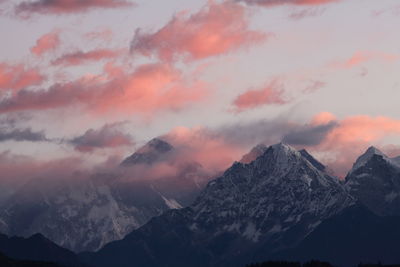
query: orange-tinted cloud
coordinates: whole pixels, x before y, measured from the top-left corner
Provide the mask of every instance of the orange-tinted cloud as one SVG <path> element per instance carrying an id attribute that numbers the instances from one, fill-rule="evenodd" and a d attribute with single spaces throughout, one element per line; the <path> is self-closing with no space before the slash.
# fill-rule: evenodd
<path id="1" fill-rule="evenodd" d="M 240 159 L 246 149 L 239 145 L 230 142 L 221 135 L 202 127 L 192 128 L 180 127 L 176 127 L 169 133 L 163 137 L 166 140 L 178 149 L 180 160 L 188 160 L 200 163 L 206 169 L 212 172 L 222 171 L 229 167 L 234 161 Z"/>
<path id="2" fill-rule="evenodd" d="M 108 59 L 117 57 L 121 52 L 119 51 L 108 49 L 96 49 L 98 50 L 93 50 L 85 52 L 81 51 L 70 53 L 65 54 L 58 58 L 52 61 L 53 66 L 54 65 L 61 65 L 66 66 L 81 65 L 81 64 L 93 61 L 99 61 L 104 59 Z"/>
<path id="3" fill-rule="evenodd" d="M 336 122 L 336 127 L 333 127 L 326 135 L 323 141 L 312 149 L 319 152 L 329 153 L 327 162 L 339 175 L 344 176 L 358 157 L 371 145 L 379 146 L 384 138 L 392 136 L 400 136 L 400 120 L 390 118 L 381 116 L 376 117 L 372 117 L 364 115 L 354 116 L 348 117 L 341 120 L 335 119 L 335 116 L 329 113 L 323 113 L 317 115 L 313 120 L 313 125 L 323 125 L 329 123 Z"/>
<path id="4" fill-rule="evenodd" d="M 234 100 L 233 104 L 237 112 L 241 112 L 246 110 L 255 108 L 261 106 L 267 105 L 274 104 L 282 105 L 287 103 L 284 97 L 284 92 L 283 85 L 279 83 L 279 81 L 275 80 L 260 89 L 252 89 L 245 92 L 241 94 Z"/>
<path id="5" fill-rule="evenodd" d="M 309 6 L 320 5 L 342 1 L 340 0 L 243 0 L 241 1 L 248 3 L 246 4 L 259 5 L 269 7 L 275 6 L 286 5 L 298 5 Z"/>
<path id="6" fill-rule="evenodd" d="M 75 149 L 81 152 L 92 152 L 97 149 L 112 148 L 124 146 L 131 146 L 134 144 L 133 139 L 129 134 L 126 134 L 120 129 L 121 123 L 115 123 L 111 124 L 105 124 L 102 128 L 98 129 L 90 129 L 86 131 L 83 135 L 75 137 L 68 142 L 73 145 Z"/>
<path id="7" fill-rule="evenodd" d="M 216 3 L 210 0 L 207 5 L 198 12 L 189 16 L 185 13 L 179 13 L 163 27 L 154 33 L 146 33 L 138 29 L 131 43 L 131 50 L 133 53 L 140 54 L 147 56 L 156 56 L 165 61 L 170 61 L 182 58 L 189 60 L 198 60 L 213 56 L 224 54 L 265 40 L 266 34 L 249 29 L 248 15 L 245 7 L 230 1 L 226 1 L 222 3 Z"/>
<path id="8" fill-rule="evenodd" d="M 359 66 L 370 61 L 375 60 L 386 62 L 393 62 L 399 59 L 400 59 L 400 55 L 381 52 L 363 51 L 356 51 L 351 57 L 344 61 L 339 63 L 333 64 L 337 67 L 342 68 L 350 68 Z"/>
<path id="9" fill-rule="evenodd" d="M 62 84 L 56 84 L 45 90 L 21 90 L 16 94 L 0 101 L 0 113 L 2 113 L 25 110 L 41 110 L 74 107 L 80 107 L 95 113 L 110 113 L 137 114 L 148 115 L 163 110 L 170 110 L 175 111 L 184 108 L 193 103 L 203 100 L 207 93 L 205 84 L 197 80 L 186 81 L 182 73 L 168 64 L 148 64 L 138 67 L 133 73 L 127 73 L 115 71 L 115 73 L 110 73 L 106 76 L 92 76 L 84 77 L 75 81 Z"/>
<path id="10" fill-rule="evenodd" d="M 17 5 L 15 9 L 16 13 L 19 14 L 28 15 L 32 13 L 51 14 L 61 14 L 76 13 L 85 12 L 95 8 L 117 8 L 131 6 L 135 5 L 132 1 L 124 0 L 35 0 L 33 1 L 25 1 Z"/>
<path id="11" fill-rule="evenodd" d="M 30 86 L 35 85 L 39 85 L 44 81 L 45 77 L 37 70 L 28 68 L 21 64 L 17 65 L 11 65 L 4 63 L 0 63 L 0 89 L 17 91 Z"/>
<path id="12" fill-rule="evenodd" d="M 60 45 L 59 31 L 53 31 L 51 32 L 46 34 L 40 37 L 36 42 L 35 46 L 32 47 L 31 50 L 32 53 L 39 56 L 50 51 L 57 49 Z"/>

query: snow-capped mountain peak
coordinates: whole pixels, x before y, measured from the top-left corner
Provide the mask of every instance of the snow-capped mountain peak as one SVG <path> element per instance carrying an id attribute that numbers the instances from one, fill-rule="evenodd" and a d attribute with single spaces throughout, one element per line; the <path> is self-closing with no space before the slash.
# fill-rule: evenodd
<path id="1" fill-rule="evenodd" d="M 376 214 L 381 215 L 400 215 L 400 165 L 397 158 L 390 158 L 378 149 L 374 147 L 370 147 L 363 155 L 358 158 L 346 178 L 346 186 L 351 194 Z"/>
<path id="2" fill-rule="evenodd" d="M 252 148 L 251 151 L 246 154 L 241 158 L 240 162 L 245 163 L 249 163 L 253 161 L 263 154 L 269 148 L 264 144 L 258 144 L 258 145 Z"/>
<path id="3" fill-rule="evenodd" d="M 321 163 L 312 156 L 307 150 L 303 149 L 299 151 L 301 155 L 305 158 L 316 168 L 321 171 L 326 171 L 326 166 Z"/>
<path id="4" fill-rule="evenodd" d="M 365 165 L 374 155 L 378 155 L 384 157 L 382 158 L 387 158 L 387 156 L 382 152 L 380 150 L 373 146 L 372 146 L 368 148 L 365 153 L 358 158 L 354 164 L 352 169 L 351 172 L 352 172 Z"/>
<path id="5" fill-rule="evenodd" d="M 121 164 L 123 166 L 131 166 L 137 164 L 151 164 L 158 161 L 166 154 L 170 152 L 175 148 L 171 145 L 165 141 L 158 138 L 154 138 L 147 143 L 130 156 L 125 159 Z"/>
<path id="6" fill-rule="evenodd" d="M 281 142 L 281 143 L 276 144 L 271 146 L 271 147 L 275 152 L 277 154 L 285 154 L 283 155 L 295 154 L 300 156 L 299 152 L 295 149 L 289 145 Z"/>
<path id="7" fill-rule="evenodd" d="M 119 252 L 124 248 L 129 248 L 129 252 L 120 255 L 131 258 L 131 252 L 140 249 L 134 258 L 138 258 L 143 262 L 150 262 L 150 266 L 164 266 L 165 262 L 170 266 L 233 266 L 220 264 L 219 260 L 251 257 L 257 255 L 264 255 L 295 246 L 317 227 L 322 221 L 335 215 L 353 203 L 353 199 L 337 179 L 318 169 L 297 150 L 285 144 L 281 143 L 267 148 L 265 152 L 250 163 L 235 162 L 223 175 L 210 182 L 194 203 L 187 208 L 169 211 L 128 235 L 124 240 L 115 242 L 99 251 L 97 255 L 111 255 Z M 188 261 L 183 264 L 177 264 L 171 261 L 182 258 L 182 249 Z M 158 249 L 163 243 L 175 249 L 166 253 Z M 194 264 L 192 260 L 200 257 L 202 265 Z M 108 266 L 105 262 L 103 266 Z"/>

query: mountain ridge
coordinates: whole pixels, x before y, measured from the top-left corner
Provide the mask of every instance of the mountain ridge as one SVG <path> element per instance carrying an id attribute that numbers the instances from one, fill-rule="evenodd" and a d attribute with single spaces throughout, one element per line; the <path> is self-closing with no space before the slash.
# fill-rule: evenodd
<path id="1" fill-rule="evenodd" d="M 81 255 L 87 262 L 100 266 L 108 266 L 107 258 L 112 254 L 119 259 L 119 266 L 232 266 L 236 264 L 242 265 L 254 259 L 255 251 L 263 252 L 266 247 L 282 249 L 295 244 L 314 229 L 323 220 L 337 213 L 352 203 L 352 199 L 343 189 L 337 179 L 320 171 L 296 150 L 282 143 L 270 147 L 254 161 L 248 164 L 236 162 L 220 177 L 208 183 L 206 188 L 191 206 L 178 210 L 172 210 L 152 219 L 144 226 L 126 236 L 123 240 L 110 243 L 97 252 Z M 166 250 L 160 250 L 162 246 Z"/>

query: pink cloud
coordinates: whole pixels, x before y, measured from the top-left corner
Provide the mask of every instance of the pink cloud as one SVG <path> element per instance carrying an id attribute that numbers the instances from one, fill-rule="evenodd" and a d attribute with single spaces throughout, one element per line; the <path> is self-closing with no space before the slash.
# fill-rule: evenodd
<path id="1" fill-rule="evenodd" d="M 115 113 L 150 115 L 156 112 L 169 110 L 176 111 L 187 107 L 191 104 L 202 101 L 207 94 L 206 86 L 203 82 L 195 80 L 187 81 L 181 72 L 169 65 L 165 64 L 147 64 L 139 67 L 131 73 L 125 73 L 120 70 L 109 73 L 105 76 L 89 76 L 70 82 L 62 84 L 56 84 L 45 90 L 21 90 L 16 95 L 3 99 L 0 103 L 0 113 L 2 113 L 25 110 L 43 110 L 63 108 L 79 107 L 88 110 L 94 114 Z"/>
<path id="2" fill-rule="evenodd" d="M 121 54 L 121 51 L 112 50 L 108 49 L 96 49 L 98 50 L 93 50 L 85 52 L 79 51 L 65 54 L 58 58 L 52 61 L 52 64 L 55 65 L 71 66 L 78 65 L 92 61 L 101 61 L 99 60 L 114 58 Z"/>
<path id="3" fill-rule="evenodd" d="M 240 159 L 246 149 L 225 139 L 223 135 L 217 134 L 202 127 L 189 128 L 183 127 L 176 127 L 163 137 L 166 140 L 178 149 L 180 159 L 184 160 L 188 160 L 200 163 L 206 169 L 212 172 L 219 172 L 224 170 L 230 166 L 234 161 Z"/>
<path id="4" fill-rule="evenodd" d="M 46 79 L 38 70 L 29 68 L 21 64 L 17 65 L 11 65 L 4 63 L 0 63 L 0 89 L 18 91 L 27 87 L 34 85 L 38 85 L 42 83 Z"/>
<path id="5" fill-rule="evenodd" d="M 111 41 L 111 40 L 113 36 L 113 31 L 110 29 L 105 29 L 101 30 L 88 32 L 83 36 L 89 40 L 94 41 L 94 40 L 107 41 L 105 42 Z"/>
<path id="6" fill-rule="evenodd" d="M 253 109 L 261 106 L 274 104 L 281 105 L 286 104 L 287 102 L 284 97 L 284 92 L 283 85 L 276 80 L 275 80 L 260 89 L 251 89 L 241 94 L 234 100 L 233 104 L 237 112 L 241 112 L 249 109 Z"/>
<path id="7" fill-rule="evenodd" d="M 61 14 L 76 13 L 85 12 L 95 8 L 116 8 L 134 6 L 133 2 L 126 0 L 66 0 L 35 0 L 33 1 L 25 1 L 21 3 L 16 6 L 15 10 L 17 14 L 21 14 L 28 15 L 32 13 L 49 14 Z"/>
<path id="8" fill-rule="evenodd" d="M 165 61 L 170 61 L 182 58 L 189 60 L 197 60 L 228 53 L 253 44 L 258 43 L 266 39 L 266 34 L 255 31 L 249 29 L 248 15 L 245 7 L 233 2 L 226 1 L 222 3 L 216 3 L 210 0 L 207 5 L 198 12 L 189 16 L 185 13 L 179 13 L 163 27 L 154 33 L 146 33 L 138 29 L 131 43 L 131 52 L 149 56 L 154 55 Z"/>
<path id="9" fill-rule="evenodd" d="M 356 51 L 351 57 L 347 59 L 342 62 L 335 63 L 334 65 L 335 67 L 344 68 L 351 68 L 359 66 L 370 61 L 375 60 L 385 62 L 392 62 L 396 61 L 400 59 L 400 55 L 396 54 L 386 53 L 382 52 L 364 51 Z"/>
<path id="10" fill-rule="evenodd" d="M 53 31 L 51 32 L 46 34 L 40 37 L 36 42 L 35 46 L 32 47 L 31 50 L 32 53 L 39 56 L 50 51 L 57 49 L 60 45 L 59 31 Z"/>
<path id="11" fill-rule="evenodd" d="M 313 125 L 325 125 L 331 122 L 336 122 L 336 126 L 329 131 L 321 143 L 314 147 L 309 148 L 315 151 L 327 153 L 329 154 L 326 161 L 340 176 L 344 176 L 351 167 L 355 160 L 360 155 L 371 145 L 379 146 L 384 138 L 392 136 L 400 136 L 400 120 L 398 120 L 382 116 L 372 117 L 366 115 L 352 116 L 339 120 L 332 114 L 326 112 L 316 115 L 312 122 Z"/>

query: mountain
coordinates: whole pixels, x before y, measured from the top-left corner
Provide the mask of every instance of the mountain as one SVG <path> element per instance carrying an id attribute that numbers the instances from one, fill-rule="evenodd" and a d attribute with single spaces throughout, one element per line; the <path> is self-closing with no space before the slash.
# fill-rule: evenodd
<path id="1" fill-rule="evenodd" d="M 35 261 L 19 260 L 12 259 L 0 253 L 0 266 L 5 267 L 60 267 L 62 266 L 55 263 L 39 261 Z"/>
<path id="2" fill-rule="evenodd" d="M 253 161 L 263 154 L 265 153 L 265 151 L 269 148 L 264 144 L 259 144 L 251 149 L 251 151 L 244 155 L 240 161 L 240 162 L 245 163 L 249 163 Z"/>
<path id="3" fill-rule="evenodd" d="M 75 251 L 99 249 L 104 243 L 121 238 L 127 233 L 145 223 L 150 218 L 169 208 L 165 204 L 163 210 L 157 206 L 152 211 L 149 207 L 152 203 L 147 203 L 146 209 L 132 205 L 127 205 L 121 200 L 118 189 L 114 184 L 93 177 L 76 180 L 72 176 L 71 180 L 49 179 L 34 179 L 17 191 L 5 204 L 0 212 L 0 217 L 3 222 L 1 231 L 9 235 L 15 235 L 27 237 L 36 233 L 42 234 L 59 245 Z M 152 198 L 149 196 L 144 202 Z"/>
<path id="4" fill-rule="evenodd" d="M 360 262 L 367 263 L 371 263 L 396 264 L 400 263 L 400 250 L 398 245 L 400 242 L 400 216 L 379 216 L 375 214 L 363 205 L 359 204 L 348 208 L 339 214 L 330 218 L 323 222 L 295 248 L 275 255 L 275 259 L 307 261 L 313 259 L 328 261 L 337 266 L 357 266 Z"/>
<path id="5" fill-rule="evenodd" d="M 42 261 L 42 263 L 31 263 L 34 264 L 38 264 L 35 266 L 49 266 L 57 265 L 43 262 L 53 262 L 65 266 L 75 266 L 73 267 L 86 266 L 81 263 L 76 255 L 72 252 L 66 249 L 60 247 L 50 241 L 40 234 L 36 234 L 28 238 L 16 237 L 9 237 L 0 233 L 0 253 L 6 255 L 0 260 L 1 266 L 8 266 L 1 262 L 1 260 L 8 262 L 6 257 L 19 260 L 32 261 Z M 9 264 L 15 261 L 8 259 Z M 25 265 L 28 266 L 34 266 L 36 265 Z"/>
<path id="6" fill-rule="evenodd" d="M 379 215 L 400 215 L 400 164 L 397 158 L 390 158 L 376 148 L 371 146 L 362 156 L 360 156 L 354 164 L 352 169 L 346 177 L 346 186 L 350 193 L 364 205 L 374 212 Z"/>
<path id="7" fill-rule="evenodd" d="M 15 235 L 28 237 L 36 233 L 40 233 L 59 245 L 77 252 L 98 250 L 105 244 L 111 241 L 121 239 L 130 232 L 148 222 L 150 218 L 160 215 L 164 211 L 189 205 L 201 191 L 209 177 L 200 164 L 193 162 L 173 162 L 167 161 L 172 155 L 174 149 L 171 145 L 159 139 L 154 139 L 123 161 L 116 171 L 108 173 L 97 173 L 89 177 L 68 177 L 68 179 L 57 179 L 57 177 L 37 178 L 32 179 L 13 193 L 2 205 L 0 211 L 0 231 L 11 236 Z M 139 175 L 161 160 L 165 164 L 176 164 L 172 167 L 177 171 L 169 176 L 156 179 L 148 179 Z"/>
<path id="8" fill-rule="evenodd" d="M 323 221 L 337 214 L 347 207 L 353 204 L 353 200 L 337 179 L 316 168 L 313 163 L 299 152 L 284 144 L 277 144 L 267 148 L 265 152 L 255 160 L 248 164 L 236 162 L 220 177 L 210 182 L 193 204 L 183 209 L 167 211 L 162 215 L 153 219 L 121 240 L 112 242 L 95 253 L 85 253 L 80 256 L 88 263 L 98 266 L 142 266 L 172 266 L 176 267 L 185 266 L 197 267 L 216 266 L 242 266 L 247 263 L 265 259 L 274 252 L 292 247 L 299 243 Z"/>
<path id="9" fill-rule="evenodd" d="M 299 151 L 301 155 L 305 158 L 316 168 L 321 171 L 326 171 L 326 167 L 321 163 L 318 161 L 310 154 L 304 149 L 303 149 Z"/>
<path id="10" fill-rule="evenodd" d="M 170 152 L 174 150 L 173 146 L 166 142 L 158 138 L 154 138 L 145 145 L 139 149 L 133 154 L 122 161 L 121 166 L 131 166 L 137 164 L 152 164 L 163 159 Z"/>
<path id="11" fill-rule="evenodd" d="M 140 182 L 146 185 L 151 190 L 158 192 L 164 200 L 167 205 L 172 208 L 179 208 L 187 206 L 191 204 L 210 179 L 211 175 L 199 163 L 191 161 L 186 161 L 181 159 L 177 156 L 177 152 L 173 146 L 167 142 L 159 138 L 154 138 L 130 156 L 123 160 L 121 164 L 124 175 L 129 177 L 131 174 L 137 172 L 137 169 L 142 170 L 142 169 L 153 170 L 157 173 L 157 167 L 165 168 L 167 166 L 175 171 L 174 175 L 169 174 L 164 177 L 153 178 L 149 173 L 150 178 Z M 137 184 L 133 178 L 133 184 Z M 127 186 L 126 182 L 123 186 Z"/>

